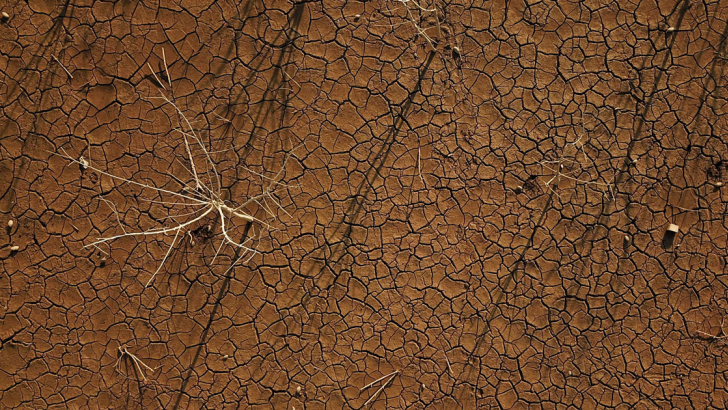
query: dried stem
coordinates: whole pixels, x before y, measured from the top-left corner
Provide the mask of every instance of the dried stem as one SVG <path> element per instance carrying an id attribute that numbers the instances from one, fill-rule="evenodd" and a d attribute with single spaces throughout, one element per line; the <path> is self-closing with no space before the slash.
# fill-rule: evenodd
<path id="1" fill-rule="evenodd" d="M 147 65 L 149 69 L 153 75 L 159 85 L 165 90 L 167 89 L 158 77 L 154 70 L 152 68 L 149 62 L 147 62 Z"/>
<path id="2" fill-rule="evenodd" d="M 405 9 L 407 14 L 407 22 L 402 23 L 401 25 L 408 24 L 408 23 L 412 25 L 418 34 L 424 38 L 428 44 L 430 51 L 435 51 L 435 41 L 427 34 L 427 30 L 433 29 L 437 30 L 436 38 L 439 39 L 441 36 L 441 31 L 439 18 L 436 5 L 433 2 L 433 8 L 429 9 L 422 6 L 415 0 L 393 0 L 396 2 L 401 4 Z M 421 13 L 434 13 L 436 22 L 436 26 L 432 27 L 423 28 L 418 24 L 414 14 L 413 15 L 413 10 L 418 11 Z M 414 4 L 414 8 L 410 8 L 409 3 Z M 395 25 L 388 25 L 394 29 Z"/>
<path id="3" fill-rule="evenodd" d="M 119 356 L 114 366 L 117 371 L 118 372 L 126 377 L 129 377 L 121 371 L 121 362 L 125 357 L 129 357 L 137 369 L 142 378 L 146 382 L 147 380 L 144 369 L 146 369 L 153 373 L 157 369 L 154 369 L 147 365 L 140 359 L 135 355 L 129 352 L 126 346 L 118 346 Z"/>
<path id="4" fill-rule="evenodd" d="M 562 178 L 573 181 L 578 184 L 590 185 L 605 188 L 614 200 L 613 184 L 614 178 L 608 182 L 589 181 L 574 177 L 563 171 L 565 164 L 573 163 L 579 166 L 582 170 L 589 167 L 596 167 L 594 161 L 588 157 L 584 149 L 584 143 L 581 142 L 583 135 L 573 142 L 566 143 L 559 158 L 553 161 L 541 161 L 539 164 L 549 171 L 555 173 L 544 185 L 553 193 L 560 197 L 553 187 L 558 187 Z M 587 167 L 583 167 L 581 163 L 575 159 L 568 159 L 566 156 L 566 150 L 569 146 L 573 146 L 576 150 L 578 156 L 579 150 L 588 163 Z M 555 167 L 550 166 L 553 163 Z"/>
<path id="5" fill-rule="evenodd" d="M 182 190 L 178 192 L 125 178 L 104 170 L 90 161 L 82 157 L 78 159 L 73 158 L 61 148 L 58 155 L 80 165 L 83 170 L 90 170 L 107 177 L 121 184 L 127 184 L 141 189 L 142 193 L 150 191 L 154 192 L 154 196 L 139 199 L 169 207 L 186 207 L 188 212 L 170 212 L 162 224 L 168 224 L 167 219 L 174 224 L 142 231 L 132 232 L 125 229 L 118 211 L 114 203 L 105 198 L 101 198 L 110 208 L 122 229 L 122 234 L 99 238 L 85 247 L 97 247 L 101 244 L 125 237 L 144 237 L 154 235 L 173 235 L 172 242 L 160 264 L 146 283 L 145 287 L 150 285 L 169 257 L 179 238 L 183 238 L 194 226 L 210 216 L 220 219 L 222 241 L 218 247 L 215 256 L 219 254 L 221 247 L 226 244 L 243 251 L 236 263 L 249 253 L 248 262 L 256 253 L 252 246 L 255 239 L 247 236 L 239 242 L 233 239 L 230 231 L 240 224 L 245 224 L 246 234 L 252 223 L 258 224 L 267 229 L 272 229 L 271 225 L 245 211 L 246 206 L 254 203 L 259 204 L 270 217 L 276 216 L 268 202 L 269 200 L 286 213 L 282 206 L 273 196 L 279 187 L 288 187 L 278 181 L 295 149 L 289 151 L 281 168 L 272 178 L 250 171 L 264 180 L 269 180 L 267 185 L 264 181 L 261 194 L 250 197 L 240 205 L 234 204 L 224 200 L 220 175 L 209 151 L 187 117 L 175 103 L 160 91 L 160 97 L 154 97 L 173 107 L 178 115 L 182 128 L 176 128 L 184 143 L 187 164 L 181 164 L 191 174 L 187 177 L 171 174 L 167 175 L 182 186 Z M 159 78 L 152 72 L 160 84 Z"/>
<path id="6" fill-rule="evenodd" d="M 363 407 L 365 407 L 371 402 L 375 400 L 378 396 L 391 382 L 397 375 L 399 372 L 398 370 L 393 372 L 374 381 L 360 389 L 360 392 L 367 389 L 377 383 L 389 377 L 389 379 L 384 383 L 382 385 L 364 404 Z"/>
<path id="7" fill-rule="evenodd" d="M 724 327 L 725 318 L 723 318 L 721 322 L 720 329 L 720 335 L 714 335 L 698 330 L 696 331 L 700 334 L 705 338 L 709 340 L 722 340 L 728 338 L 728 336 L 725 332 Z"/>
<path id="8" fill-rule="evenodd" d="M 55 60 L 71 79 L 73 79 L 73 75 L 70 72 L 61 62 L 55 55 L 50 56 Z"/>
<path id="9" fill-rule="evenodd" d="M 172 88 L 171 78 L 168 70 L 168 66 L 166 61 L 166 57 L 164 48 L 162 48 L 163 60 L 165 68 L 165 70 L 170 88 Z"/>

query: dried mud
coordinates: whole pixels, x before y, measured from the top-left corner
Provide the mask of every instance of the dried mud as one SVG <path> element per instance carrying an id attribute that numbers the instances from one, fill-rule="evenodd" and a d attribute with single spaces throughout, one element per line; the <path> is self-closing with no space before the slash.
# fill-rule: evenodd
<path id="1" fill-rule="evenodd" d="M 408 19 L 404 3 L 389 1 L 69 1 L 0 2 L 9 17 L 0 24 L 0 404 L 4 408 L 212 408 L 301 409 L 384 408 L 434 409 L 513 408 L 726 408 L 728 356 L 723 330 L 728 308 L 726 266 L 728 154 L 726 91 L 728 3 L 716 1 L 436 1 L 441 34 L 433 53 Z M 174 235 L 123 238 L 95 248 L 85 246 L 102 237 L 158 227 L 177 207 L 144 201 L 151 191 L 118 182 L 57 155 L 82 156 L 107 172 L 175 191 L 190 180 L 176 114 L 154 97 L 161 92 L 173 99 L 204 139 L 220 172 L 224 197 L 238 203 L 257 194 L 277 172 L 286 186 L 276 192 L 275 216 L 265 217 L 264 204 L 252 204 L 245 209 L 273 225 L 270 231 L 253 226 L 260 254 L 228 271 L 235 250 L 220 246 L 220 221 L 210 216 L 185 230 L 151 285 L 144 287 L 168 251 Z M 412 12 L 419 25 L 435 36 L 435 14 Z M 665 236 L 670 223 L 680 227 L 672 239 Z"/>

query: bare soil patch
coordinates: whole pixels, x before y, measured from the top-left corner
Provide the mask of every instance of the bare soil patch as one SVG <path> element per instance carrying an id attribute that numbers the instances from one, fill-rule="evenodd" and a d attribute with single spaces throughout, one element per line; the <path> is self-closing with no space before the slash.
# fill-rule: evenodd
<path id="1" fill-rule="evenodd" d="M 0 88 L 0 402 L 3 408 L 254 408 L 258 409 L 725 408 L 727 399 L 728 231 L 728 121 L 726 81 L 727 4 L 693 1 L 364 1 L 96 1 L 0 3 Z M 181 229 L 154 235 L 129 235 L 89 246 L 100 239 L 192 222 Z M 198 220 L 193 204 L 202 199 L 216 209 Z M 239 260 L 241 242 L 257 251 Z"/>

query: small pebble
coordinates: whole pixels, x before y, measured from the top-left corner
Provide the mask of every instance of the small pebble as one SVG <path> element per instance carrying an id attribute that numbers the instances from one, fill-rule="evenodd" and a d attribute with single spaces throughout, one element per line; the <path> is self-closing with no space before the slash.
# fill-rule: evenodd
<path id="1" fill-rule="evenodd" d="M 13 224 L 14 226 L 14 222 L 13 220 L 9 220 L 7 223 L 7 227 L 10 228 L 12 228 Z"/>
<path id="2" fill-rule="evenodd" d="M 106 265 L 107 258 L 106 260 L 106 258 L 102 258 L 100 261 L 100 264 L 102 267 Z"/>
<path id="3" fill-rule="evenodd" d="M 297 386 L 296 391 L 297 395 L 300 395 L 302 390 L 301 387 L 302 386 Z"/>
<path id="4" fill-rule="evenodd" d="M 3 11 L 1 14 L 2 18 L 2 20 L 8 20 L 10 17 L 8 13 Z"/>
<path id="5" fill-rule="evenodd" d="M 359 20 L 361 16 L 360 14 L 356 14 L 354 17 L 354 21 L 358 21 Z"/>
<path id="6" fill-rule="evenodd" d="M 629 236 L 625 236 L 624 239 L 625 242 L 629 242 L 630 241 L 630 237 Z"/>
<path id="7" fill-rule="evenodd" d="M 229 355 L 225 354 L 227 355 L 224 355 L 222 359 L 224 360 L 224 361 L 229 359 Z"/>
<path id="8" fill-rule="evenodd" d="M 15 245 L 10 248 L 11 252 L 15 252 L 19 250 L 19 246 L 17 245 Z"/>

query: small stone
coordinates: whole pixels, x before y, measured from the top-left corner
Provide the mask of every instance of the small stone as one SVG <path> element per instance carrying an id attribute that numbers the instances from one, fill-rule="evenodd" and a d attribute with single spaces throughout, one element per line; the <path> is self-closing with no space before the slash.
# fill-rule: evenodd
<path id="1" fill-rule="evenodd" d="M 354 17 L 354 21 L 356 22 L 360 20 L 359 19 L 361 18 L 361 15 L 360 14 L 356 14 Z"/>
<path id="2" fill-rule="evenodd" d="M 625 237 L 624 235 L 624 240 L 625 242 L 629 242 L 630 240 L 630 238 L 627 234 Z"/>
<path id="3" fill-rule="evenodd" d="M 523 187 L 519 185 L 520 186 L 517 186 L 514 190 L 515 193 L 518 194 L 522 193 L 523 191 Z"/>
<path id="4" fill-rule="evenodd" d="M 11 252 L 17 252 L 19 250 L 19 246 L 15 245 L 10 248 Z"/>
<path id="5" fill-rule="evenodd" d="M 668 32 L 674 32 L 676 30 L 675 27 L 669 27 L 665 30 Z"/>
<path id="6" fill-rule="evenodd" d="M 678 233 L 679 231 L 679 226 L 675 224 L 670 224 L 668 228 L 668 231 L 674 233 Z"/>
<path id="7" fill-rule="evenodd" d="M 225 354 L 224 356 L 223 354 L 222 360 L 224 361 L 229 359 L 229 355 Z"/>
<path id="8" fill-rule="evenodd" d="M 2 18 L 2 20 L 7 21 L 10 17 L 8 13 L 4 11 L 0 14 Z"/>
<path id="9" fill-rule="evenodd" d="M 299 395 L 300 395 L 302 390 L 301 387 L 302 386 L 297 386 L 296 390 L 296 394 Z"/>
<path id="10" fill-rule="evenodd" d="M 13 220 L 9 220 L 7 223 L 7 227 L 10 228 L 12 228 L 13 224 L 14 226 L 14 222 Z"/>
<path id="11" fill-rule="evenodd" d="M 106 258 L 102 258 L 100 261 L 100 264 L 103 268 L 106 264 L 107 259 Z"/>

